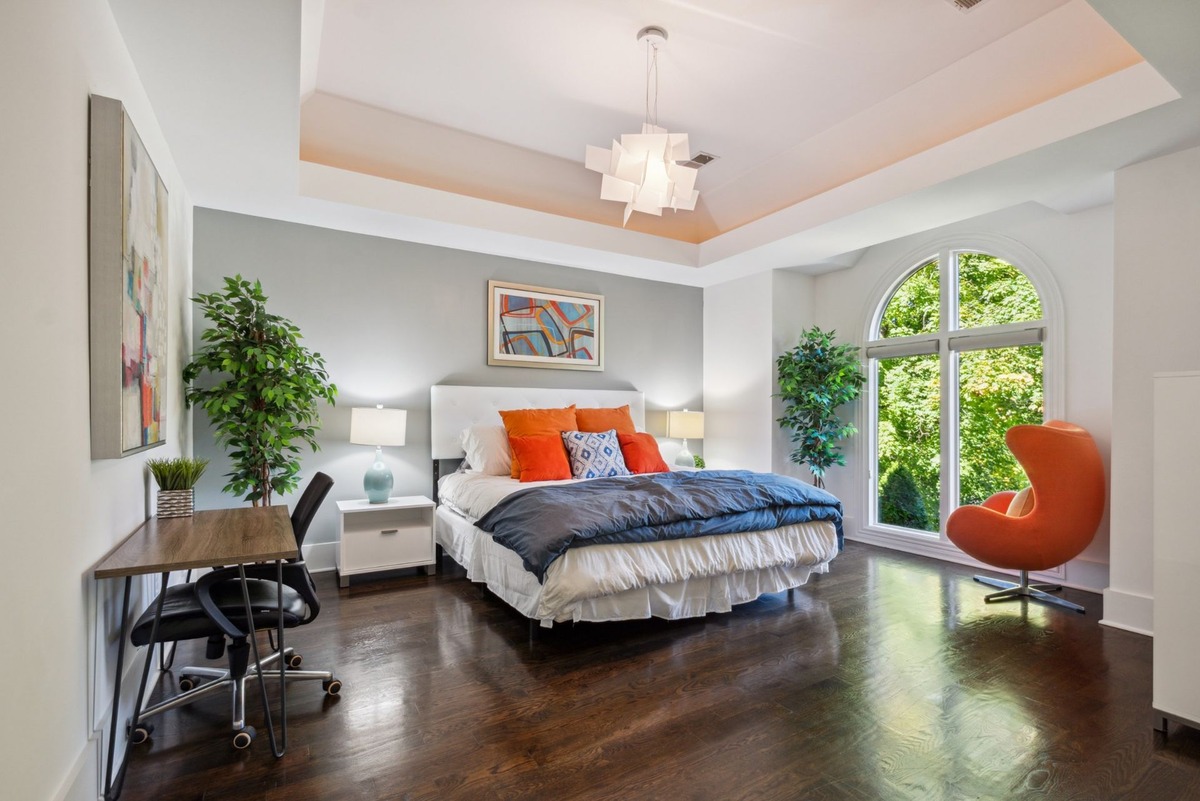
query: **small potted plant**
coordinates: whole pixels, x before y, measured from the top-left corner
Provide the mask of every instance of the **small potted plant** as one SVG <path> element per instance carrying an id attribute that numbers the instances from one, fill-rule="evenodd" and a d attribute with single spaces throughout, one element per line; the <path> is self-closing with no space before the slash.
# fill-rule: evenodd
<path id="1" fill-rule="evenodd" d="M 159 488 L 157 499 L 157 517 L 162 518 L 186 517 L 192 515 L 194 503 L 194 487 L 209 464 L 208 460 L 185 457 L 178 458 L 148 459 L 146 463 Z"/>

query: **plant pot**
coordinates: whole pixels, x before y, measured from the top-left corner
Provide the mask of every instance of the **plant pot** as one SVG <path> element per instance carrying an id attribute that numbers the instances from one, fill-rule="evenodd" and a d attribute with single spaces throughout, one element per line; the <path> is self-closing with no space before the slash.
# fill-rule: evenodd
<path id="1" fill-rule="evenodd" d="M 157 497 L 157 517 L 162 518 L 190 517 L 193 513 L 194 489 L 159 491 Z"/>

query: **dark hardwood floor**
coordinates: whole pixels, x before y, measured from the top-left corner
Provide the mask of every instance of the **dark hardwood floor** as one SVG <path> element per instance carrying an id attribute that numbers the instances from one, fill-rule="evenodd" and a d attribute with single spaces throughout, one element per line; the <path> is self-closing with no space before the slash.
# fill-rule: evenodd
<path id="1" fill-rule="evenodd" d="M 162 715 L 151 743 L 134 747 L 123 799 L 233 801 L 331 799 L 804 799 L 812 801 L 1014 799 L 1200 799 L 1200 732 L 1173 727 L 1167 739 L 1150 728 L 1151 640 L 1100 625 L 1101 597 L 1069 590 L 1065 596 L 1089 607 L 1086 616 L 1025 601 L 984 606 L 984 591 L 964 568 L 849 542 L 828 575 L 816 577 L 792 597 L 780 593 L 701 620 L 564 625 L 529 640 L 526 621 L 476 586 L 450 560 L 440 576 L 407 575 L 339 590 L 331 573 L 317 577 L 324 608 L 314 624 L 289 632 L 307 667 L 332 666 L 345 685 L 341 698 L 326 699 L 317 683 L 294 684 L 289 692 L 289 749 L 281 760 L 272 759 L 265 734 L 245 753 L 231 748 L 226 697 Z M 201 644 L 182 646 L 176 665 L 203 664 Z M 262 729 L 259 695 L 252 691 L 247 718 Z M 172 691 L 179 670 L 163 682 Z"/>

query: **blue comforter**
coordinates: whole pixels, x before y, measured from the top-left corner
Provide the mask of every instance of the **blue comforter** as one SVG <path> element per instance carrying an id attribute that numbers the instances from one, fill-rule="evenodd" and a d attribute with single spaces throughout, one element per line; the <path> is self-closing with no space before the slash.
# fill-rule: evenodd
<path id="1" fill-rule="evenodd" d="M 542 581 L 551 563 L 569 548 L 596 544 L 641 542 L 763 530 L 809 521 L 832 521 L 836 525 L 839 549 L 843 543 L 841 503 L 829 493 L 793 478 L 767 473 L 710 470 L 648 474 L 596 479 L 574 484 L 528 488 L 509 495 L 475 523 L 481 529 L 491 533 L 496 541 L 516 551 L 529 571 Z"/>

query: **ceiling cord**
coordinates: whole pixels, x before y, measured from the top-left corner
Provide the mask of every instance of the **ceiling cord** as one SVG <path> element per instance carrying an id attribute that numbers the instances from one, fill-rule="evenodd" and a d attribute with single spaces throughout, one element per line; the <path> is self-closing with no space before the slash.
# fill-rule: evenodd
<path id="1" fill-rule="evenodd" d="M 658 123 L 658 68 L 657 64 L 658 48 L 653 42 L 647 41 L 647 57 L 645 111 L 645 121 L 657 127 Z M 651 75 L 653 75 L 654 90 L 653 115 L 651 113 L 651 102 L 650 97 Z"/>

